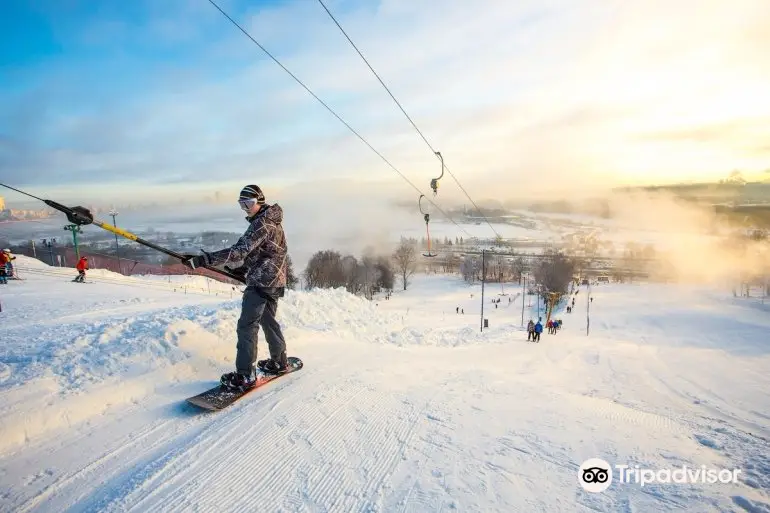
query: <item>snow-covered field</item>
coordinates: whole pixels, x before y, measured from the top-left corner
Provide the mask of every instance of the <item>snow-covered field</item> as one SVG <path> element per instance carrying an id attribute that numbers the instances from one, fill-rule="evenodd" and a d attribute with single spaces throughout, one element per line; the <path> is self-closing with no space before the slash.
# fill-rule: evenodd
<path id="1" fill-rule="evenodd" d="M 565 328 L 536 344 L 528 342 L 521 326 L 522 305 L 518 287 L 487 286 L 485 312 L 490 327 L 480 334 L 480 286 L 469 287 L 454 277 L 418 276 L 409 290 L 371 303 L 336 289 L 289 293 L 278 308 L 291 353 L 304 359 L 304 369 L 268 384 L 222 412 L 206 413 L 186 404 L 183 400 L 215 384 L 220 374 L 233 369 L 239 296 L 231 287 L 198 278 L 126 278 L 104 271 L 89 273 L 91 284 L 70 283 L 72 273 L 21 257 L 17 262 L 25 279 L 0 287 L 0 511 L 342 511 L 545 511 L 729 511 L 770 512 L 770 305 L 733 297 L 729 291 L 670 285 L 608 285 L 592 288 L 590 335 L 586 336 L 586 288 L 579 290 L 574 313 L 557 312 Z M 577 473 L 582 462 L 594 457 L 639 468 L 741 469 L 737 483 L 640 484 L 613 482 L 605 492 L 591 494 L 580 487 Z M 525 321 L 537 311 L 526 302 Z"/>

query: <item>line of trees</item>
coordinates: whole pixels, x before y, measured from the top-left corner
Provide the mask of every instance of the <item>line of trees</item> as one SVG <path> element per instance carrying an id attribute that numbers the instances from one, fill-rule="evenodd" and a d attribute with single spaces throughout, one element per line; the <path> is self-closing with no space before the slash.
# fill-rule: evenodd
<path id="1" fill-rule="evenodd" d="M 407 290 L 412 278 L 418 267 L 418 240 L 403 238 L 391 255 L 379 254 L 368 248 L 360 258 L 350 255 L 342 255 L 338 250 L 318 250 L 310 259 L 303 274 L 307 289 L 344 287 L 348 292 L 372 299 L 374 295 L 382 291 L 393 291 L 397 278 L 401 283 L 403 290 Z"/>
<path id="2" fill-rule="evenodd" d="M 393 290 L 394 282 L 394 274 L 392 265 L 389 258 L 384 256 L 365 255 L 358 259 L 354 256 L 348 255 L 343 256 L 340 252 L 333 250 L 323 250 L 315 253 L 310 259 L 304 272 L 306 288 L 332 288 L 343 287 L 352 294 L 360 294 L 368 299 L 372 299 L 373 295 L 383 290 L 389 291 Z"/>
<path id="3" fill-rule="evenodd" d="M 543 293 L 554 292 L 561 294 L 566 293 L 575 273 L 576 263 L 559 251 L 553 250 L 547 250 L 541 255 L 526 257 L 522 255 L 511 257 L 507 257 L 491 254 L 482 259 L 481 255 L 466 255 L 460 264 L 459 272 L 466 283 L 473 284 L 483 279 L 487 282 L 521 282 L 525 272 L 534 279 L 533 287 L 536 282 Z"/>
<path id="4" fill-rule="evenodd" d="M 445 267 L 453 269 L 462 276 L 464 280 L 470 284 L 481 281 L 483 277 L 486 281 L 500 282 L 521 281 L 522 275 L 530 268 L 530 264 L 525 260 L 523 256 L 507 257 L 492 254 L 488 254 L 483 260 L 481 255 L 466 255 L 463 259 L 458 258 L 455 262 L 448 263 Z M 482 261 L 484 267 L 482 270 Z"/>
<path id="5" fill-rule="evenodd" d="M 350 255 L 344 255 L 335 250 L 317 251 L 311 258 L 303 274 L 307 289 L 344 287 L 347 291 L 370 299 L 380 291 L 392 291 L 397 280 L 401 282 L 402 289 L 406 291 L 420 263 L 419 239 L 402 237 L 398 246 L 391 255 L 377 255 L 372 251 L 367 251 L 360 259 Z M 521 281 L 523 274 L 528 272 L 538 285 L 535 289 L 544 295 L 550 292 L 566 294 L 574 277 L 575 263 L 560 251 L 550 250 L 542 255 L 507 257 L 492 254 L 483 260 L 486 269 L 482 269 L 482 255 L 466 255 L 463 259 L 456 255 L 447 255 L 446 272 L 451 265 L 470 285 L 484 278 L 488 282 Z"/>

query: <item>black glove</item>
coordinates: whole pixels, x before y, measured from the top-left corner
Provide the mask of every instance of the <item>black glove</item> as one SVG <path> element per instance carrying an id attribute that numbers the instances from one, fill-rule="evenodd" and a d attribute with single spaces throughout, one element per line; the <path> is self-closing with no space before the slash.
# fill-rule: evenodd
<path id="1" fill-rule="evenodd" d="M 194 269 L 198 267 L 202 267 L 208 264 L 205 253 L 202 255 L 184 255 L 185 258 L 182 260 L 182 264 L 192 269 Z"/>

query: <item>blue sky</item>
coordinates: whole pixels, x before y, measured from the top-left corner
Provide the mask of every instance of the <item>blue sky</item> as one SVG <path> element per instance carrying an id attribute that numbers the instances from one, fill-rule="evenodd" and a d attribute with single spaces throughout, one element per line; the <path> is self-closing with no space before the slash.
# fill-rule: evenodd
<path id="1" fill-rule="evenodd" d="M 430 0 L 326 2 L 455 173 L 474 195 L 506 197 L 537 189 L 719 178 L 738 168 L 750 174 L 770 168 L 770 100 L 766 93 L 770 78 L 769 3 L 763 0 L 703 4 L 697 0 L 632 2 L 617 0 L 483 2 L 445 1 L 440 9 Z M 400 179 L 204 0 L 36 1 L 8 0 L 0 24 L 4 40 L 0 55 L 0 181 L 33 189 L 102 198 L 119 194 L 163 195 L 173 191 L 227 190 L 255 181 L 276 192 L 297 182 L 372 180 L 394 187 Z M 316 1 L 223 1 L 219 4 L 423 189 L 437 172 L 437 162 Z M 451 181 L 443 182 L 448 195 L 458 194 Z"/>

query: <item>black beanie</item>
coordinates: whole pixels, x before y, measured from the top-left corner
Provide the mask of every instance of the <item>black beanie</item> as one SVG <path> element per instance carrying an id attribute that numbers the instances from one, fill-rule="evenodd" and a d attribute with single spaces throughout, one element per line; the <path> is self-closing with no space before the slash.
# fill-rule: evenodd
<path id="1" fill-rule="evenodd" d="M 265 197 L 260 188 L 256 185 L 247 185 L 240 191 L 239 199 L 246 199 L 255 198 L 257 199 L 257 203 L 261 205 L 265 204 Z"/>

